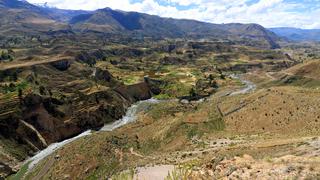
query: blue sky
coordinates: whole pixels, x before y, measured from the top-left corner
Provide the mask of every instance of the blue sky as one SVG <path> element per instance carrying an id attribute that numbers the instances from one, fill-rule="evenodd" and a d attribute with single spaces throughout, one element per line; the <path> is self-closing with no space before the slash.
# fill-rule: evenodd
<path id="1" fill-rule="evenodd" d="M 320 28 L 320 4 L 320 0 L 27 0 L 32 3 L 42 3 L 47 2 L 51 6 L 66 9 L 78 9 L 91 10 L 100 9 L 106 7 L 128 11 L 134 11 L 167 17 L 191 19 L 215 23 L 231 23 L 235 22 L 242 23 L 257 23 L 267 27 L 293 27 L 310 29 L 315 28 Z"/>

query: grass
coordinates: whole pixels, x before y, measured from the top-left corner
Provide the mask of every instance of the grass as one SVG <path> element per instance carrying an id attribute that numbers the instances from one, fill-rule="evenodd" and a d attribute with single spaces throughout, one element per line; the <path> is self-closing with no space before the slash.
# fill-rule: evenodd
<path id="1" fill-rule="evenodd" d="M 167 177 L 166 176 L 165 180 L 188 180 L 191 173 L 191 170 L 187 168 L 177 167 L 175 167 L 173 171 L 169 173 Z"/>
<path id="2" fill-rule="evenodd" d="M 178 82 L 173 82 L 171 83 L 170 83 L 164 87 L 163 88 L 163 94 L 166 94 L 170 96 L 171 97 L 175 97 L 188 96 L 190 91 L 192 88 L 193 87 L 184 83 Z"/>
<path id="3" fill-rule="evenodd" d="M 120 162 L 114 157 L 112 157 L 107 163 L 103 165 L 92 171 L 92 173 L 85 179 L 92 180 L 99 179 L 99 178 L 107 176 L 111 176 L 114 172 L 118 171 L 120 166 Z"/>
<path id="4" fill-rule="evenodd" d="M 271 82 L 265 85 L 266 87 L 273 86 L 280 86 L 287 85 L 300 87 L 311 88 L 316 88 L 320 87 L 320 80 L 313 79 L 300 76 L 289 76 L 291 77 L 287 77 L 284 79 Z"/>
<path id="5" fill-rule="evenodd" d="M 9 93 L 16 92 L 19 90 L 24 90 L 28 88 L 29 87 L 29 83 L 26 81 L 22 81 L 16 84 L 12 83 L 10 85 L 6 85 L 3 87 L 1 87 L 1 91 L 5 93 L 5 94 Z"/>
<path id="6" fill-rule="evenodd" d="M 28 163 L 24 164 L 21 168 L 16 174 L 12 175 L 7 178 L 9 180 L 19 180 L 23 179 L 28 170 L 28 167 L 30 163 L 29 161 Z"/>
<path id="7" fill-rule="evenodd" d="M 112 180 L 131 180 L 133 179 L 135 174 L 135 170 L 134 169 L 130 169 L 130 170 L 122 172 L 111 177 Z"/>
<path id="8" fill-rule="evenodd" d="M 198 126 L 188 126 L 187 131 L 187 137 L 189 140 L 192 139 L 192 138 L 197 136 L 200 137 L 205 133 L 199 129 Z"/>
<path id="9" fill-rule="evenodd" d="M 192 160 L 175 167 L 174 166 L 174 170 L 168 174 L 168 176 L 164 179 L 167 180 L 188 180 L 191 174 L 194 167 L 200 167 L 200 161 L 196 160 Z"/>
<path id="10" fill-rule="evenodd" d="M 161 147 L 161 141 L 157 139 L 149 139 L 149 140 L 141 144 L 141 147 L 139 151 L 146 155 L 147 155 L 153 152 Z"/>
<path id="11" fill-rule="evenodd" d="M 159 100 L 165 100 L 173 98 L 168 94 L 160 94 L 153 97 Z"/>
<path id="12" fill-rule="evenodd" d="M 134 76 L 126 76 L 122 78 L 122 81 L 127 85 L 131 85 L 139 82 L 140 77 Z"/>
<path id="13" fill-rule="evenodd" d="M 14 141 L 13 141 L 6 139 L 0 139 L 1 143 L 1 144 L 6 152 L 8 152 L 13 156 L 19 160 L 24 160 L 28 155 L 27 151 L 31 149 L 26 148 L 28 147 L 27 146 L 18 144 Z"/>
<path id="14" fill-rule="evenodd" d="M 148 116 L 149 116 L 155 120 L 157 120 L 171 115 L 177 112 L 179 112 L 179 109 L 177 109 L 178 105 L 177 102 L 165 102 L 163 103 L 156 104 L 152 106 L 151 105 L 150 111 L 149 109 Z"/>
<path id="15" fill-rule="evenodd" d="M 223 131 L 225 128 L 225 124 L 224 120 L 220 117 L 210 117 L 210 116 L 208 117 L 212 119 L 209 122 L 205 122 L 204 125 L 207 129 L 208 130 L 211 132 L 214 131 Z"/>

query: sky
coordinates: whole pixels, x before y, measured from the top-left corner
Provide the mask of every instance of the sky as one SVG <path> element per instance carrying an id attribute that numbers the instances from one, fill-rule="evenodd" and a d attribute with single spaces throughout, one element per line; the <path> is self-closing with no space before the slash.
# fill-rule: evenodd
<path id="1" fill-rule="evenodd" d="M 192 19 L 214 23 L 257 23 L 267 27 L 292 27 L 308 29 L 320 29 L 320 0 L 26 0 L 32 3 L 43 3 L 47 2 L 49 6 L 65 9 L 71 9 L 94 10 L 109 7 L 113 9 L 128 11 L 134 11 L 167 17 L 187 19 Z"/>

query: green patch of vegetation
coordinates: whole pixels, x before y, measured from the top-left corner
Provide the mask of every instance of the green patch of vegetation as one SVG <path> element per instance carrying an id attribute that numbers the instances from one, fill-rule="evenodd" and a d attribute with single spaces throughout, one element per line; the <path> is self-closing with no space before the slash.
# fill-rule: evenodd
<path id="1" fill-rule="evenodd" d="M 134 84 L 138 82 L 139 77 L 133 76 L 126 76 L 122 78 L 122 81 L 125 83 L 123 84 L 130 85 Z"/>
<path id="2" fill-rule="evenodd" d="M 166 94 L 167 94 L 172 97 L 175 97 L 188 96 L 190 91 L 192 88 L 193 87 L 184 83 L 176 82 L 172 83 L 171 83 L 162 88 L 163 89 L 163 93 Z"/>
<path id="3" fill-rule="evenodd" d="M 116 157 L 112 156 L 114 157 L 110 157 L 107 162 L 102 163 L 100 163 L 104 165 L 100 166 L 91 173 L 86 179 L 90 180 L 94 180 L 99 179 L 103 177 L 109 177 L 116 173 L 118 170 L 119 172 L 120 164 L 119 160 Z"/>
<path id="4" fill-rule="evenodd" d="M 223 131 L 225 128 L 225 124 L 224 120 L 220 117 L 213 117 L 209 116 L 209 117 L 211 120 L 207 122 L 204 123 L 204 127 L 206 127 L 210 132 L 215 131 Z"/>
<path id="5" fill-rule="evenodd" d="M 9 93 L 20 91 L 22 91 L 29 87 L 29 83 L 26 81 L 21 81 L 21 82 L 14 84 L 16 83 L 10 83 L 9 85 L 5 84 L 2 88 L 1 86 L 1 91 L 6 94 Z"/>
<path id="6" fill-rule="evenodd" d="M 159 100 L 163 100 L 170 99 L 173 98 L 168 94 L 160 94 L 153 97 L 157 99 Z"/>
<path id="7" fill-rule="evenodd" d="M 19 160 L 24 160 L 28 155 L 27 153 L 29 149 L 25 145 L 21 145 L 17 143 L 14 141 L 7 139 L 0 139 L 1 143 L 1 144 L 6 152 L 10 153 L 13 156 Z"/>
<path id="8" fill-rule="evenodd" d="M 28 170 L 28 167 L 31 162 L 27 162 L 29 163 L 24 164 L 21 168 L 16 174 L 12 175 L 7 178 L 9 180 L 19 180 L 23 179 Z"/>
<path id="9" fill-rule="evenodd" d="M 134 169 L 130 169 L 130 170 L 122 172 L 111 177 L 111 179 L 116 180 L 131 180 L 133 179 L 135 174 L 135 170 Z"/>
<path id="10" fill-rule="evenodd" d="M 179 112 L 178 105 L 176 102 L 164 102 L 166 103 L 161 103 L 153 105 L 149 111 L 148 114 L 150 116 L 155 120 L 161 119 L 161 118 L 172 115 L 177 112 Z"/>
<path id="11" fill-rule="evenodd" d="M 202 130 L 198 128 L 198 126 L 193 125 L 191 126 L 190 126 L 186 129 L 188 129 L 187 132 L 187 138 L 189 139 L 193 139 L 191 138 L 198 136 L 196 137 L 201 137 L 204 133 L 205 132 L 201 131 Z"/>
<path id="12" fill-rule="evenodd" d="M 142 153 L 146 155 L 147 155 L 153 152 L 161 147 L 161 141 L 157 139 L 151 139 L 141 144 L 141 148 L 138 150 Z"/>
<path id="13" fill-rule="evenodd" d="M 201 164 L 200 163 L 198 160 L 193 160 L 182 164 L 176 167 L 174 167 L 174 170 L 168 174 L 168 176 L 164 179 L 167 180 L 185 180 L 190 179 L 189 177 L 191 174 L 193 168 L 196 167 L 200 167 Z"/>
<path id="14" fill-rule="evenodd" d="M 7 60 L 12 61 L 14 59 L 13 54 L 12 56 L 8 50 L 3 50 L 5 51 L 1 51 L 0 56 L 0 61 L 5 60 Z"/>
<path id="15" fill-rule="evenodd" d="M 175 167 L 173 171 L 169 173 L 167 177 L 166 176 L 165 180 L 187 180 L 191 173 L 191 170 L 186 168 L 179 167 Z"/>
<path id="16" fill-rule="evenodd" d="M 200 77 L 202 75 L 201 71 L 197 69 L 193 69 L 191 72 L 192 75 L 196 77 Z"/>

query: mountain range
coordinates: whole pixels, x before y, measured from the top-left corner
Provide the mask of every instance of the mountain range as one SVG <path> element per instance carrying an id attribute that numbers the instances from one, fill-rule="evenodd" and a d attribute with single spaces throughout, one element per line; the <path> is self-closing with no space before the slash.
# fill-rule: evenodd
<path id="1" fill-rule="evenodd" d="M 76 32 L 112 33 L 137 37 L 150 37 L 155 39 L 174 38 L 214 39 L 225 40 L 230 40 L 234 42 L 238 42 L 247 44 L 272 48 L 278 48 L 279 46 L 277 42 L 281 40 L 276 34 L 257 24 L 240 24 L 236 23 L 230 24 L 216 24 L 208 23 L 192 20 L 167 18 L 135 12 L 126 12 L 118 10 L 113 10 L 109 8 L 100 9 L 95 11 L 65 10 L 54 8 L 38 6 L 31 4 L 26 1 L 12 0 L 0 0 L 0 33 L 8 35 L 35 34 L 44 33 L 51 31 L 57 31 L 66 30 Z"/>
<path id="2" fill-rule="evenodd" d="M 175 38 L 213 39 L 228 40 L 248 45 L 267 47 L 274 49 L 279 47 L 278 43 L 283 40 L 292 41 L 320 41 L 320 30 L 308 30 L 293 28 L 273 28 L 267 29 L 260 25 L 256 24 L 242 24 L 238 23 L 224 24 L 219 24 L 207 23 L 194 20 L 166 18 L 163 18 L 158 16 L 135 12 L 128 12 L 106 8 L 94 11 L 72 10 L 66 10 L 44 6 L 38 6 L 31 4 L 24 0 L 0 0 L 0 33 L 8 36 L 13 35 L 30 34 L 37 35 L 51 31 L 64 32 L 89 32 L 115 34 L 123 36 L 142 38 L 143 37 L 150 37 L 154 39 Z"/>
<path id="3" fill-rule="evenodd" d="M 306 29 L 294 28 L 282 27 L 280 28 L 270 28 L 269 30 L 273 31 L 275 33 L 279 36 L 283 37 L 289 40 L 296 41 L 320 41 L 320 29 Z"/>

